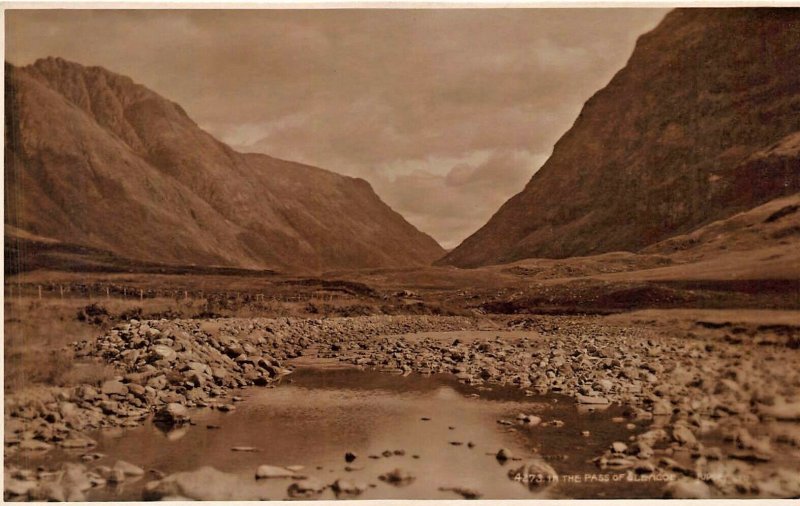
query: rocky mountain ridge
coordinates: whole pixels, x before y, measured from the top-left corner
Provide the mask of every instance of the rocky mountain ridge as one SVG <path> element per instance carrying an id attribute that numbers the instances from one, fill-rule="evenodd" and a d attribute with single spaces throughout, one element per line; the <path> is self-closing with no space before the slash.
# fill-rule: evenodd
<path id="1" fill-rule="evenodd" d="M 641 36 L 627 65 L 587 102 L 572 128 L 556 143 L 553 154 L 522 191 L 503 205 L 489 222 L 438 263 L 465 267 L 504 263 L 532 257 L 560 258 L 600 254 L 611 251 L 636 251 L 676 235 L 685 234 L 704 225 L 760 205 L 772 199 L 800 191 L 800 159 L 797 148 L 800 131 L 800 15 L 799 9 L 681 9 L 671 12 L 652 32 Z"/>
<path id="2" fill-rule="evenodd" d="M 126 258 L 174 264 L 216 265 L 260 269 L 313 271 L 375 267 L 395 267 L 428 264 L 445 253 L 440 246 L 383 203 L 366 181 L 259 154 L 240 154 L 202 130 L 179 106 L 125 77 L 98 67 L 87 67 L 58 58 L 45 58 L 23 68 L 6 64 L 6 224 L 39 236 L 110 251 Z"/>

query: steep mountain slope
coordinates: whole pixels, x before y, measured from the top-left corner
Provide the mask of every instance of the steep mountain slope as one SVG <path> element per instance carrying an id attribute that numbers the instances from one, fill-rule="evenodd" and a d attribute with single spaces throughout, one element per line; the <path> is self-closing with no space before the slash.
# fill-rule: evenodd
<path id="1" fill-rule="evenodd" d="M 6 64 L 6 223 L 20 230 L 70 243 L 107 250 L 127 258 L 168 263 L 317 271 L 322 270 L 428 264 L 445 253 L 433 239 L 417 230 L 381 201 L 366 181 L 262 155 L 238 153 L 200 129 L 181 108 L 128 78 L 97 67 L 88 67 L 51 57 L 22 69 Z"/>
<path id="2" fill-rule="evenodd" d="M 747 209 L 777 197 L 800 191 L 800 159 L 790 147 L 798 143 L 800 120 L 800 9 L 687 9 L 670 12 L 656 29 L 640 38 L 627 66 L 587 102 L 572 128 L 558 142 L 551 157 L 533 177 L 523 191 L 504 204 L 491 220 L 438 263 L 467 267 L 508 262 L 531 257 L 563 258 L 618 250 L 637 251 L 646 246 Z"/>

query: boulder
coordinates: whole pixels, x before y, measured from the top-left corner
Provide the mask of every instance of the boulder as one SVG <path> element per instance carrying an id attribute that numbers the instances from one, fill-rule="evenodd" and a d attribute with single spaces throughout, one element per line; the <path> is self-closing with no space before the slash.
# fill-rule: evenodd
<path id="1" fill-rule="evenodd" d="M 175 403 L 169 403 L 159 411 L 158 411 L 154 419 L 158 423 L 169 426 L 185 424 L 190 421 L 189 413 L 187 408 L 181 404 Z"/>

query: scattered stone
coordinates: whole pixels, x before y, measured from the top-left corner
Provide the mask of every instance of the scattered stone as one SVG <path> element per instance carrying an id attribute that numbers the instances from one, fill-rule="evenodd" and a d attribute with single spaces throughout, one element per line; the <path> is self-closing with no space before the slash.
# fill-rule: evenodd
<path id="1" fill-rule="evenodd" d="M 611 403 L 607 398 L 598 396 L 590 396 L 578 394 L 576 395 L 576 399 L 579 404 L 594 405 L 606 405 Z"/>
<path id="2" fill-rule="evenodd" d="M 169 426 L 173 426 L 185 424 L 190 422 L 190 416 L 187 408 L 181 404 L 175 403 L 168 403 L 165 407 L 158 411 L 154 419 L 155 422 Z"/>
<path id="3" fill-rule="evenodd" d="M 447 491 L 456 493 L 465 499 L 471 499 L 469 500 L 478 499 L 483 496 L 481 493 L 472 489 L 464 487 L 440 487 L 439 490 L 447 492 Z"/>
<path id="4" fill-rule="evenodd" d="M 160 480 L 147 483 L 143 491 L 143 499 L 147 501 L 180 497 L 192 500 L 215 501 L 252 500 L 259 498 L 249 494 L 247 489 L 243 487 L 240 478 L 233 474 L 222 472 L 206 465 L 195 471 L 176 473 Z"/>
<path id="5" fill-rule="evenodd" d="M 326 487 L 323 483 L 318 480 L 313 478 L 309 478 L 292 483 L 287 490 L 288 495 L 292 498 L 310 498 L 320 494 Z"/>
<path id="6" fill-rule="evenodd" d="M 122 460 L 118 460 L 114 465 L 113 469 L 118 470 L 122 472 L 127 476 L 142 476 L 146 473 L 143 469 L 135 465 Z"/>
<path id="7" fill-rule="evenodd" d="M 286 478 L 292 478 L 296 477 L 295 471 L 282 467 L 267 465 L 262 465 L 257 468 L 255 475 L 257 479 Z"/>
<path id="8" fill-rule="evenodd" d="M 103 383 L 101 390 L 102 393 L 108 395 L 115 395 L 124 396 L 128 394 L 128 387 L 120 381 L 111 380 Z"/>
<path id="9" fill-rule="evenodd" d="M 513 454 L 509 449 L 505 448 L 501 448 L 496 454 L 495 456 L 498 461 L 502 463 L 503 463 L 513 458 Z"/>
<path id="10" fill-rule="evenodd" d="M 337 496 L 342 495 L 348 495 L 352 496 L 359 495 L 364 492 L 367 488 L 366 484 L 351 482 L 346 480 L 338 479 L 331 485 L 332 489 Z"/>
<path id="11" fill-rule="evenodd" d="M 18 447 L 21 451 L 26 451 L 43 452 L 48 451 L 52 449 L 52 445 L 38 440 L 30 439 L 21 441 Z"/>
<path id="12" fill-rule="evenodd" d="M 612 442 L 611 448 L 614 453 L 618 453 L 620 454 L 624 453 L 628 450 L 628 446 L 624 442 L 620 442 L 618 441 L 613 443 Z"/>
<path id="13" fill-rule="evenodd" d="M 664 497 L 674 499 L 709 499 L 711 496 L 711 491 L 708 485 L 701 481 L 696 479 L 687 478 L 684 478 L 668 483 L 664 491 Z"/>
<path id="14" fill-rule="evenodd" d="M 379 476 L 379 479 L 386 482 L 396 486 L 401 486 L 409 484 L 415 480 L 415 477 L 408 472 L 399 468 L 393 470 L 383 474 Z"/>
<path id="15" fill-rule="evenodd" d="M 659 416 L 672 415 L 673 409 L 670 402 L 666 399 L 662 399 L 654 403 L 653 408 L 653 412 L 652 410 L 653 415 Z"/>
<path id="16" fill-rule="evenodd" d="M 250 446 L 236 446 L 231 448 L 232 451 L 237 452 L 256 452 L 260 451 L 258 448 Z"/>

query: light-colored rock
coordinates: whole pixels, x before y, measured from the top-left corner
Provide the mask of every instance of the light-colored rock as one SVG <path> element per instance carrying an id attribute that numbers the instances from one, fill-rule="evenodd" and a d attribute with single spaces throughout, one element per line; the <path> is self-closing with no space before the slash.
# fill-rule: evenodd
<path id="1" fill-rule="evenodd" d="M 689 478 L 682 478 L 667 484 L 664 490 L 664 497 L 674 499 L 707 499 L 711 498 L 711 491 L 710 487 L 700 480 Z"/>
<path id="2" fill-rule="evenodd" d="M 256 479 L 285 478 L 292 478 L 296 477 L 296 473 L 288 468 L 269 465 L 262 465 L 257 468 L 255 475 Z"/>

